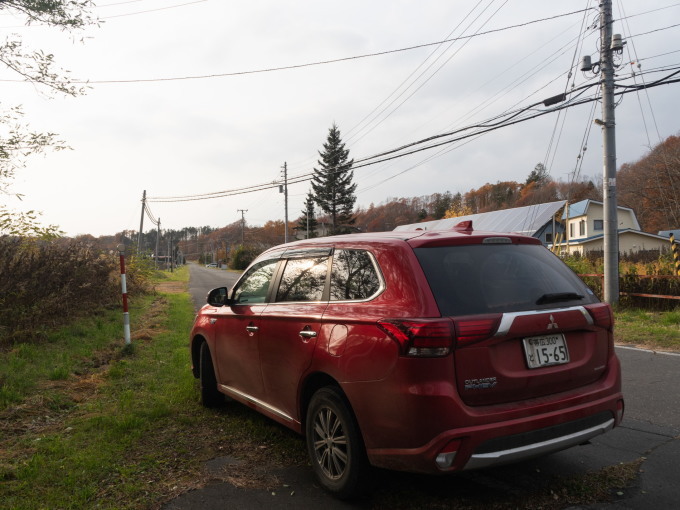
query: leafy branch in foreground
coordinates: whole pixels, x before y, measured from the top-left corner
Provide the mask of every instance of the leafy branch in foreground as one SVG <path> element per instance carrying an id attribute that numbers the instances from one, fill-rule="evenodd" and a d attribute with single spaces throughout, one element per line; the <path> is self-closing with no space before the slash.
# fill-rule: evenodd
<path id="1" fill-rule="evenodd" d="M 0 195 L 11 196 L 10 187 L 17 169 L 25 167 L 27 157 L 48 150 L 61 150 L 68 147 L 52 133 L 40 133 L 31 131 L 23 121 L 24 114 L 20 106 L 0 110 Z M 86 92 L 83 86 L 75 85 L 67 71 L 56 67 L 53 54 L 38 50 L 25 49 L 19 36 L 14 34 L 0 43 L 0 63 L 30 83 L 44 86 L 40 89 L 76 97 Z M 90 13 L 93 3 L 89 0 L 0 0 L 0 13 L 7 11 L 24 17 L 27 25 L 38 23 L 72 32 L 97 23 Z M 51 236 L 60 233 L 55 226 L 41 227 L 37 221 L 37 215 L 34 211 L 24 212 L 15 212 L 2 205 L 0 209 L 0 235 L 26 235 Z M 13 196 L 21 198 L 17 193 Z"/>

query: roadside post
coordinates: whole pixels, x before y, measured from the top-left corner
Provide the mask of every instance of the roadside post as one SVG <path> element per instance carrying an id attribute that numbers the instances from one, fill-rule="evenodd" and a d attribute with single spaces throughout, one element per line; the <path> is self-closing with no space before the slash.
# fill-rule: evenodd
<path id="1" fill-rule="evenodd" d="M 677 245 L 675 241 L 674 234 L 670 232 L 670 236 L 669 240 L 671 244 L 671 247 L 673 255 L 675 268 L 675 273 L 676 275 L 680 275 L 680 263 Z"/>
<path id="2" fill-rule="evenodd" d="M 125 247 L 123 244 L 119 244 L 117 248 L 119 252 L 120 260 L 121 281 L 122 289 L 123 311 L 124 326 L 125 344 L 130 345 L 131 343 L 129 314 L 128 309 L 127 292 L 126 281 L 125 258 L 124 254 L 125 252 Z"/>

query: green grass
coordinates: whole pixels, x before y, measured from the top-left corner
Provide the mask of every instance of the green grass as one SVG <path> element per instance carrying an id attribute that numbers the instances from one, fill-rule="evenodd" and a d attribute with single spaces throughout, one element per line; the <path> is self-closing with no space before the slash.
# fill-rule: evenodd
<path id="1" fill-rule="evenodd" d="M 615 314 L 615 339 L 618 343 L 656 350 L 673 351 L 680 352 L 680 311 L 659 312 L 636 309 L 618 309 Z"/>
<path id="2" fill-rule="evenodd" d="M 175 281 L 188 282 L 189 276 L 189 270 L 187 265 L 185 265 L 180 267 L 176 268 L 172 271 L 166 270 L 160 270 L 155 272 L 154 277 L 155 281 Z"/>
<path id="3" fill-rule="evenodd" d="M 2 459 L 4 481 L 0 497 L 7 508 L 89 508 L 97 501 L 104 508 L 134 507 L 148 497 L 148 484 L 139 465 L 130 461 L 130 452 L 140 451 L 140 444 L 176 412 L 185 412 L 186 403 L 191 400 L 193 383 L 187 369 L 186 344 L 191 306 L 186 295 L 171 295 L 162 299 L 168 314 L 161 324 L 167 332 L 156 336 L 151 341 L 126 349 L 121 339 L 112 345 L 111 340 L 120 335 L 111 316 L 103 318 L 106 327 L 92 326 L 91 321 L 80 321 L 77 327 L 88 334 L 80 335 L 66 329 L 55 333 L 46 345 L 22 345 L 11 353 L 9 367 L 17 369 L 15 373 L 6 377 L 4 403 L 7 422 L 26 429 L 18 434 L 10 429 L 8 441 L 1 440 L 8 457 Z M 132 324 L 144 305 L 149 308 L 151 298 L 147 298 L 131 317 Z M 100 499 L 104 491 L 109 499 Z M 18 401 L 20 405 L 8 409 Z"/>
<path id="4" fill-rule="evenodd" d="M 82 319 L 71 325 L 59 329 L 48 334 L 45 340 L 38 340 L 34 343 L 20 343 L 10 350 L 0 354 L 0 412 L 10 405 L 18 403 L 31 394 L 45 381 L 67 380 L 91 369 L 98 359 L 110 357 L 117 343 L 123 345 L 123 318 L 121 310 L 99 310 L 90 317 Z M 149 296 L 132 300 L 130 315 L 133 322 L 148 307 L 152 298 Z M 50 390 L 41 389 L 42 394 Z"/>
<path id="5" fill-rule="evenodd" d="M 258 457 L 254 463 L 269 466 L 280 461 L 305 462 L 304 445 L 298 436 L 242 406 L 229 406 L 215 412 L 200 407 L 196 385 L 190 370 L 188 335 L 195 314 L 187 293 L 172 293 L 137 299 L 131 310 L 133 344 L 125 348 L 122 336 L 122 317 L 119 311 L 97 313 L 96 318 L 83 320 L 50 334 L 44 343 L 18 345 L 11 352 L 0 353 L 0 399 L 0 507 L 29 509 L 50 508 L 149 508 L 203 482 L 203 462 L 221 455 L 237 455 L 241 458 Z M 240 468 L 233 475 L 248 483 L 258 479 L 257 473 Z M 134 341 L 136 330 L 151 331 L 140 340 Z M 175 281 L 189 278 L 180 274 Z"/>

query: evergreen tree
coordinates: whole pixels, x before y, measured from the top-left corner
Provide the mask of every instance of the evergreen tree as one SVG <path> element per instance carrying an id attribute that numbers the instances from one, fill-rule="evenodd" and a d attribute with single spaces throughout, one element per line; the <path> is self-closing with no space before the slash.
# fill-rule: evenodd
<path id="1" fill-rule="evenodd" d="M 334 235 L 351 232 L 355 219 L 353 215 L 353 210 L 356 199 L 355 192 L 356 184 L 352 183 L 353 177 L 352 165 L 354 161 L 349 159 L 349 153 L 341 139 L 339 128 L 334 123 L 330 129 L 327 139 L 323 146 L 323 151 L 318 152 L 322 159 L 318 160 L 319 168 L 314 168 L 314 174 L 311 183 L 314 194 L 314 200 L 321 210 L 329 216 L 331 221 L 330 235 Z"/>
<path id="2" fill-rule="evenodd" d="M 547 170 L 543 163 L 539 162 L 532 171 L 527 178 L 525 185 L 526 187 L 532 183 L 536 183 L 536 187 L 541 187 L 545 184 L 551 181 L 550 175 Z"/>
<path id="3" fill-rule="evenodd" d="M 317 232 L 316 232 L 318 224 L 315 214 L 315 204 L 314 197 L 310 191 L 307 196 L 302 212 L 297 224 L 293 229 L 303 233 L 304 238 L 312 238 L 317 237 Z"/>

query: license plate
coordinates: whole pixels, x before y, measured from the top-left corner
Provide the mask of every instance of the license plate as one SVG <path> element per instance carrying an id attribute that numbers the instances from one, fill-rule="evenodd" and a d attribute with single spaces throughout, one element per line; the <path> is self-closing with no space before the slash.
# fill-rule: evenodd
<path id="1" fill-rule="evenodd" d="M 563 333 L 532 337 L 523 339 L 524 349 L 527 364 L 530 369 L 554 365 L 563 364 L 569 362 L 569 354 Z"/>

